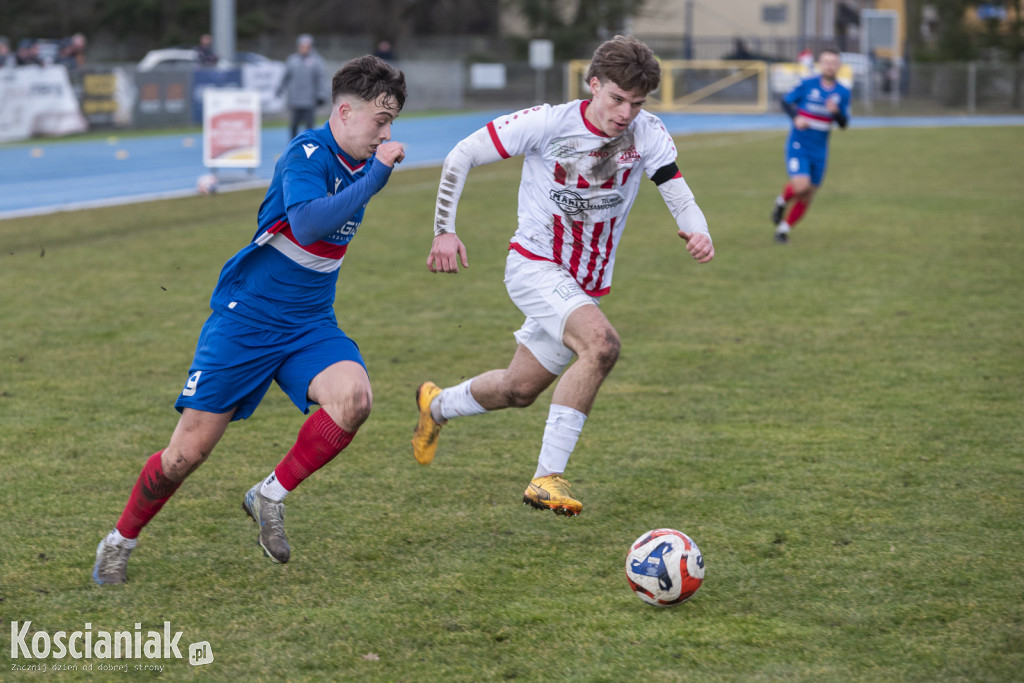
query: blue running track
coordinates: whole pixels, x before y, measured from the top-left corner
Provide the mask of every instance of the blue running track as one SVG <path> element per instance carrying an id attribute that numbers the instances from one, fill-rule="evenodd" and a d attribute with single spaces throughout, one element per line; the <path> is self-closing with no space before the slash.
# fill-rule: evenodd
<path id="1" fill-rule="evenodd" d="M 173 197 L 194 195 L 197 178 L 207 171 L 202 163 L 202 135 L 197 134 L 160 134 L 96 140 L 38 140 L 0 146 L 0 219 Z M 393 127 L 393 139 L 406 143 L 407 158 L 399 169 L 440 165 L 449 150 L 462 138 L 502 113 L 493 111 L 431 117 L 401 117 Z M 753 115 L 659 114 L 672 134 L 689 134 L 713 132 L 787 130 L 789 121 L 783 114 Z M 852 127 L 904 127 L 1024 125 L 1024 116 L 957 116 L 951 117 L 855 117 Z M 222 187 L 242 188 L 267 186 L 272 175 L 274 163 L 287 144 L 287 129 L 278 127 L 262 131 L 262 165 L 250 173 L 244 170 L 222 171 Z"/>

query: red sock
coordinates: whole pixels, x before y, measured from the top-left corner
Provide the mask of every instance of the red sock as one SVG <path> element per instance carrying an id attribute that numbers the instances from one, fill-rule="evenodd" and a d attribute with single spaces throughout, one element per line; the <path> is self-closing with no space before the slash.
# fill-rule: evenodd
<path id="1" fill-rule="evenodd" d="M 809 205 L 804 201 L 796 201 L 793 205 L 785 221 L 792 227 L 800 220 L 807 209 Z"/>
<path id="2" fill-rule="evenodd" d="M 277 479 L 286 490 L 292 491 L 306 478 L 329 462 L 349 444 L 354 436 L 337 425 L 324 409 L 318 409 L 300 428 L 296 443 L 277 466 L 275 472 Z"/>
<path id="3" fill-rule="evenodd" d="M 137 537 L 144 526 L 157 514 L 164 504 L 175 492 L 182 482 L 173 482 L 164 475 L 161 462 L 162 450 L 152 455 L 144 465 L 116 527 L 124 537 L 132 539 Z"/>
<path id="4" fill-rule="evenodd" d="M 792 199 L 794 195 L 794 191 L 792 183 L 787 183 L 784 188 L 782 195 L 784 201 L 787 203 Z"/>

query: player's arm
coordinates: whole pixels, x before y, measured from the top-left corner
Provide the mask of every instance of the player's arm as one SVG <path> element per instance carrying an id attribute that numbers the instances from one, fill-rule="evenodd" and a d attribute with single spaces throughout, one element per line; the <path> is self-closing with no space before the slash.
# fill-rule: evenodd
<path id="1" fill-rule="evenodd" d="M 468 267 L 468 260 L 465 247 L 456 234 L 455 225 L 457 206 L 470 170 L 476 166 L 498 161 L 504 158 L 496 147 L 486 126 L 478 130 L 458 143 L 447 156 L 442 168 L 435 209 L 434 228 L 435 235 L 427 261 L 427 267 L 432 272 L 458 273 L 460 260 L 463 267 Z"/>
<path id="2" fill-rule="evenodd" d="M 309 245 L 327 237 L 343 227 L 387 182 L 393 169 L 393 164 L 404 158 L 400 143 L 382 143 L 381 148 L 385 145 L 391 145 L 386 155 L 382 149 L 378 149 L 378 154 L 368 165 L 367 172 L 355 182 L 333 195 L 304 201 L 288 207 L 287 214 L 292 233 L 300 244 Z"/>
<path id="3" fill-rule="evenodd" d="M 694 196 L 674 162 L 660 168 L 651 178 L 656 184 L 665 202 L 676 221 L 680 238 L 686 242 L 686 247 L 691 256 L 700 263 L 706 263 L 712 260 L 715 252 L 705 216 L 697 204 Z"/>
<path id="4" fill-rule="evenodd" d="M 835 121 L 840 127 L 845 129 L 849 121 L 849 101 L 847 98 L 840 96 L 838 102 L 834 104 L 834 111 L 832 108 L 832 102 L 830 101 L 829 108 Z"/>
<path id="5" fill-rule="evenodd" d="M 802 100 L 805 94 L 805 81 L 799 85 L 781 99 L 781 104 L 784 111 L 792 120 L 794 128 L 798 130 L 803 130 L 808 127 L 808 123 L 806 119 L 799 114 L 799 104 Z"/>
<path id="6" fill-rule="evenodd" d="M 781 99 L 782 106 L 786 114 L 792 119 L 793 127 L 798 130 L 803 130 L 808 127 L 808 123 L 805 117 L 799 115 L 799 105 L 794 101 L 789 98 L 789 96 L 786 96 Z"/>
<path id="7" fill-rule="evenodd" d="M 781 105 L 784 111 L 791 119 L 795 119 L 799 112 L 799 103 L 804 95 L 804 83 L 802 82 L 788 93 L 780 98 Z"/>
<path id="8" fill-rule="evenodd" d="M 799 108 L 795 101 L 791 101 L 789 94 L 779 99 L 783 110 L 792 120 L 798 115 Z"/>

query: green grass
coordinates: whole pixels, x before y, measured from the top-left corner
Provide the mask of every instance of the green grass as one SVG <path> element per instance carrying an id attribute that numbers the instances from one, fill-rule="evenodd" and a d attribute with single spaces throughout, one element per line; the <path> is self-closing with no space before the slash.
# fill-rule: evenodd
<path id="1" fill-rule="evenodd" d="M 288 498 L 293 561 L 281 567 L 262 557 L 240 503 L 243 492 L 277 463 L 304 419 L 275 387 L 251 420 L 233 425 L 215 452 L 143 533 L 124 587 L 99 588 L 89 578 L 95 545 L 116 519 L 146 456 L 165 445 L 177 418 L 171 405 L 183 382 L 219 266 L 252 236 L 260 192 L 243 192 L 0 222 L 0 493 L 4 512 L 0 564 L 0 649 L 9 660 L 11 620 L 45 631 L 158 629 L 168 619 L 186 644 L 208 639 L 216 660 L 206 668 L 164 660 L 164 676 L 306 680 L 628 680 L 1017 680 L 1024 665 L 1024 552 L 1024 245 L 1021 232 L 1024 139 L 1019 128 L 854 130 L 836 134 L 827 184 L 786 248 L 771 242 L 769 207 L 783 180 L 781 133 L 680 137 L 680 165 L 711 224 L 718 255 L 708 267 L 687 260 L 659 194 L 645 183 L 620 250 L 614 290 L 602 305 L 623 339 L 622 357 L 598 398 L 568 472 L 586 512 L 571 520 L 526 509 L 518 502 L 534 466 L 547 403 L 455 422 L 443 431 L 440 456 L 429 469 L 415 465 L 409 451 L 414 389 L 425 378 L 447 385 L 508 362 L 520 319 L 500 283 L 507 241 L 514 228 L 518 164 L 511 161 L 473 171 L 458 217 L 472 267 L 453 278 L 426 271 L 437 169 L 400 172 L 371 206 L 340 276 L 338 317 L 365 353 L 374 387 L 375 411 L 350 448 Z M 647 607 L 630 593 L 621 569 L 628 544 L 643 531 L 659 525 L 680 528 L 701 544 L 707 567 L 706 583 L 691 602 L 668 611 Z"/>

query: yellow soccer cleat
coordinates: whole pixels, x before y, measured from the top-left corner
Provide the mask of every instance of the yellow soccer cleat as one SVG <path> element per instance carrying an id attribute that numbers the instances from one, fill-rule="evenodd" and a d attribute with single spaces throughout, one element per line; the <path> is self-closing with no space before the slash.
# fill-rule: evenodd
<path id="1" fill-rule="evenodd" d="M 441 388 L 432 382 L 426 381 L 417 388 L 416 399 L 419 415 L 418 422 L 415 428 L 412 440 L 413 454 L 418 463 L 425 465 L 430 464 L 435 457 L 441 425 L 435 422 L 431 414 L 430 407 L 432 400 L 441 393 Z"/>
<path id="2" fill-rule="evenodd" d="M 533 479 L 524 493 L 523 502 L 538 509 L 549 509 L 558 514 L 573 517 L 579 515 L 582 509 L 582 503 L 571 496 L 570 484 L 559 475 L 550 475 Z"/>

